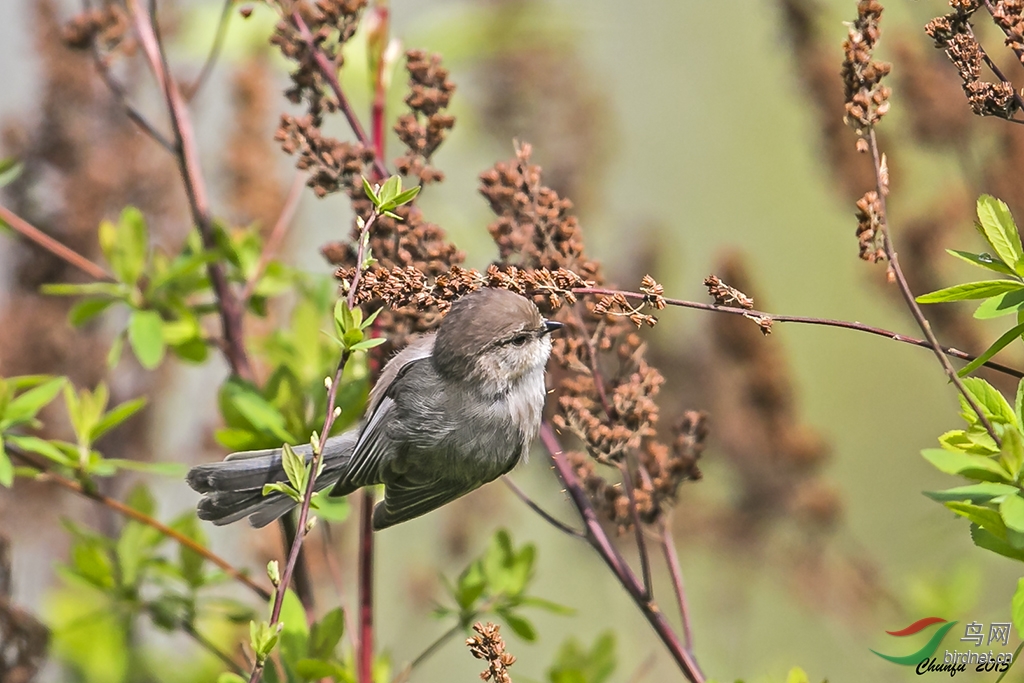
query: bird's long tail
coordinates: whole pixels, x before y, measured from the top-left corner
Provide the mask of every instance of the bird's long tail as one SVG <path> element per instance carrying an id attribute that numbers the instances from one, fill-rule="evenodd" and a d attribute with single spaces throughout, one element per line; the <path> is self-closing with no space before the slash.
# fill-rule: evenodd
<path id="1" fill-rule="evenodd" d="M 233 453 L 223 461 L 196 466 L 189 471 L 186 482 L 196 491 L 204 494 L 198 505 L 198 517 L 219 526 L 229 524 L 247 516 L 253 527 L 260 528 L 279 518 L 297 504 L 289 496 L 278 492 L 264 496 L 262 492 L 264 484 L 287 481 L 287 477 L 283 469 L 281 448 Z M 316 482 L 316 490 L 332 487 L 347 471 L 358 435 L 358 430 L 354 429 L 325 441 L 323 453 L 324 467 Z M 312 456 L 312 448 L 308 445 L 294 447 L 294 451 L 309 460 Z"/>

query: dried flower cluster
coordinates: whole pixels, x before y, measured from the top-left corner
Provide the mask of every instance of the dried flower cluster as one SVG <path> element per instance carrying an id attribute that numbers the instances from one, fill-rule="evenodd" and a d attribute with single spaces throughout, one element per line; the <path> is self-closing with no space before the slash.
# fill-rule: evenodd
<path id="1" fill-rule="evenodd" d="M 106 51 L 114 51 L 123 45 L 129 26 L 129 19 L 125 11 L 120 5 L 111 2 L 97 8 L 89 9 L 75 16 L 65 24 L 62 33 L 62 40 L 67 47 L 74 49 L 86 49 L 94 45 Z"/>
<path id="2" fill-rule="evenodd" d="M 1020 61 L 1024 65 L 1024 0 L 997 0 L 991 3 L 991 13 L 995 22 L 1006 34 L 1005 44 L 1015 53 Z"/>
<path id="3" fill-rule="evenodd" d="M 754 300 L 738 289 L 723 282 L 720 278 L 713 274 L 704 279 L 703 283 L 708 289 L 709 295 L 713 298 L 716 305 L 722 306 L 743 308 L 749 310 L 754 308 Z"/>
<path id="4" fill-rule="evenodd" d="M 861 137 L 883 117 L 889 108 L 890 88 L 881 84 L 881 80 L 890 73 L 891 64 L 873 60 L 873 53 L 880 34 L 879 22 L 883 7 L 875 0 L 862 0 L 858 4 L 858 17 L 849 27 L 848 36 L 843 45 L 845 56 L 842 67 L 845 101 L 845 120 Z M 858 150 L 865 151 L 866 145 L 858 144 Z"/>
<path id="5" fill-rule="evenodd" d="M 568 324 L 572 332 L 556 336 L 551 356 L 566 374 L 556 388 L 557 414 L 551 418 L 555 427 L 578 437 L 588 453 L 569 457 L 595 505 L 622 530 L 633 526 L 630 509 L 617 482 L 606 479 L 597 470 L 598 463 L 618 467 L 620 477 L 628 471 L 635 484 L 635 501 L 643 521 L 656 522 L 666 505 L 674 501 L 680 482 L 700 476 L 692 463 L 656 439 L 659 411 L 655 400 L 663 382 L 662 374 L 645 360 L 646 346 L 633 330 L 633 326 L 657 321 L 618 295 L 595 302 L 589 299 L 557 311 L 557 317 Z M 530 162 L 531 146 L 519 145 L 515 160 L 501 163 L 481 175 L 481 191 L 498 217 L 489 227 L 504 266 L 515 264 L 528 269 L 567 270 L 601 285 L 600 264 L 586 257 L 580 226 L 571 211 L 572 204 L 541 182 L 541 168 Z M 640 285 L 646 296 L 643 304 L 658 308 L 664 307 L 663 288 L 648 275 Z"/>
<path id="6" fill-rule="evenodd" d="M 974 35 L 969 22 L 971 16 L 979 7 L 979 2 L 951 0 L 953 12 L 936 18 L 926 24 L 925 31 L 935 41 L 935 47 L 944 50 L 947 57 L 957 70 L 961 79 L 963 90 L 974 113 L 981 116 L 995 116 L 1010 119 L 1018 109 L 1018 99 L 1011 84 L 1004 81 L 994 84 L 981 80 L 981 66 L 988 59 Z M 1004 19 L 1012 26 L 1012 21 L 1004 14 Z"/>
<path id="7" fill-rule="evenodd" d="M 362 193 L 361 176 L 364 168 L 373 161 L 374 152 L 359 143 L 343 142 L 323 134 L 312 115 L 297 117 L 284 114 L 275 136 L 287 154 L 300 153 L 296 165 L 298 169 L 310 172 L 307 184 L 319 198 L 343 190 L 351 192 L 357 188 Z"/>
<path id="8" fill-rule="evenodd" d="M 360 304 L 379 300 L 392 309 L 412 308 L 421 312 L 435 310 L 443 315 L 454 301 L 467 293 L 483 287 L 505 288 L 525 296 L 544 295 L 550 308 L 557 309 L 565 302 L 572 304 L 576 302 L 576 296 L 572 290 L 577 287 L 586 287 L 594 284 L 563 268 L 553 272 L 546 269 L 524 270 L 513 266 L 501 268 L 491 264 L 485 273 L 456 266 L 430 280 L 423 272 L 413 266 L 388 269 L 381 267 L 369 268 L 361 277 L 355 299 Z M 354 268 L 340 268 L 335 275 L 341 281 L 344 295 L 354 274 Z"/>
<path id="9" fill-rule="evenodd" d="M 318 128 L 322 121 L 323 113 L 337 110 L 338 103 L 330 92 L 315 58 L 318 51 L 330 62 L 340 69 L 343 62 L 342 47 L 355 31 L 362 11 L 366 5 L 366 0 L 317 0 L 313 3 L 302 3 L 285 0 L 278 4 L 283 14 L 271 38 L 271 43 L 279 48 L 284 57 L 297 63 L 296 69 L 290 74 L 292 85 L 285 93 L 289 100 L 297 104 L 305 100 L 313 122 Z M 311 42 L 306 40 L 296 18 L 301 20 L 310 33 Z"/>
<path id="10" fill-rule="evenodd" d="M 444 177 L 441 171 L 430 165 L 431 157 L 445 139 L 449 130 L 454 126 L 455 118 L 445 113 L 456 86 L 448 79 L 448 70 L 442 67 L 439 54 L 428 56 L 423 50 L 410 50 L 406 54 L 410 91 L 405 100 L 411 111 L 399 118 L 394 127 L 396 134 L 407 148 L 407 152 L 395 161 L 400 174 L 417 176 L 423 184 L 441 181 Z"/>
<path id="11" fill-rule="evenodd" d="M 874 190 L 869 190 L 856 202 L 858 225 L 856 233 L 858 238 L 860 258 L 871 262 L 875 262 L 886 259 L 883 245 L 884 215 L 878 193 Z"/>
<path id="12" fill-rule="evenodd" d="M 485 681 L 493 679 L 495 683 L 511 683 L 511 678 L 507 669 L 516 662 L 516 658 L 505 650 L 505 644 L 500 634 L 500 626 L 490 623 L 484 624 L 477 622 L 472 628 L 478 635 L 468 638 L 466 644 L 474 658 L 488 661 L 488 669 L 481 673 L 480 678 Z"/>

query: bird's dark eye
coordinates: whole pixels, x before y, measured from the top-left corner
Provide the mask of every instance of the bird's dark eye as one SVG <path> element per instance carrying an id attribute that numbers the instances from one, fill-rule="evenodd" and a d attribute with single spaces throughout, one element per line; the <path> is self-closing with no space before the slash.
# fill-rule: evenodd
<path id="1" fill-rule="evenodd" d="M 525 334 L 521 334 L 511 339 L 510 343 L 516 346 L 521 346 L 525 344 L 529 339 L 529 335 Z"/>

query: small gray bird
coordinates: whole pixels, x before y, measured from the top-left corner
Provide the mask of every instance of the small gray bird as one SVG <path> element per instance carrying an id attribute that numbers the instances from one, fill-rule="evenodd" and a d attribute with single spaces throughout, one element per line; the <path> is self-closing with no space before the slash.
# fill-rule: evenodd
<path id="1" fill-rule="evenodd" d="M 435 333 L 419 338 L 389 360 L 370 396 L 366 416 L 359 426 L 326 441 L 323 452 L 324 468 L 316 483 L 318 491 L 333 486 L 330 496 L 344 496 L 366 485 L 385 484 L 385 498 L 374 509 L 373 527 L 379 530 L 430 512 L 509 472 L 527 454 L 540 425 L 545 399 L 544 371 L 552 348 L 549 334 L 563 325 L 543 318 L 532 301 L 507 290 L 486 288 L 466 295 L 455 302 Z M 262 527 L 286 513 L 296 503 L 284 494 L 262 495 L 263 484 L 286 481 L 280 448 L 231 454 L 222 462 L 196 466 L 186 476 L 190 487 L 204 495 L 198 505 L 198 517 L 222 526 L 248 516 L 252 526 Z M 294 450 L 310 459 L 311 447 L 307 444 Z"/>

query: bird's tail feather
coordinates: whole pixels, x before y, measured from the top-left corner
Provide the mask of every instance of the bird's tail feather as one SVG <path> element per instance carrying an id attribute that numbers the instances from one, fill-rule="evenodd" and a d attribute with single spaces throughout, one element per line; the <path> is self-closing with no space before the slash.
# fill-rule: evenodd
<path id="1" fill-rule="evenodd" d="M 199 518 L 221 526 L 249 517 L 252 526 L 260 528 L 279 518 L 294 506 L 295 502 L 284 494 L 276 492 L 264 496 L 262 492 L 264 484 L 287 481 L 287 477 L 283 469 L 281 448 L 235 453 L 227 457 L 224 461 L 196 466 L 187 474 L 187 483 L 198 492 L 204 494 L 197 507 Z M 324 468 L 316 483 L 317 490 L 328 488 L 338 481 L 349 466 L 353 449 L 358 437 L 357 429 L 326 440 L 323 453 Z M 294 447 L 295 452 L 309 460 L 312 456 L 311 446 L 307 445 Z"/>

